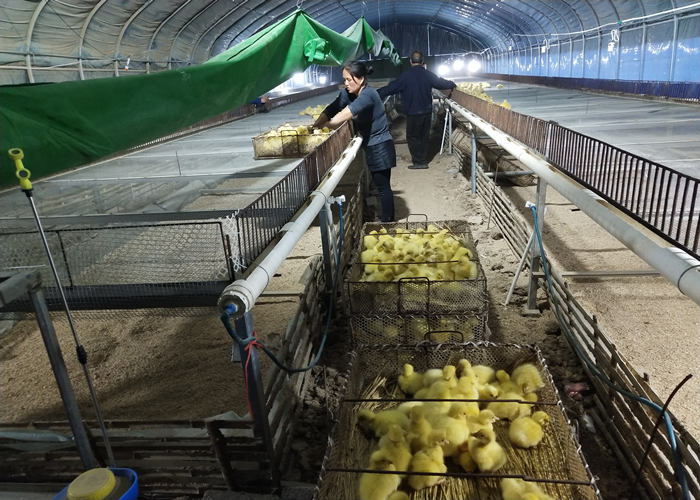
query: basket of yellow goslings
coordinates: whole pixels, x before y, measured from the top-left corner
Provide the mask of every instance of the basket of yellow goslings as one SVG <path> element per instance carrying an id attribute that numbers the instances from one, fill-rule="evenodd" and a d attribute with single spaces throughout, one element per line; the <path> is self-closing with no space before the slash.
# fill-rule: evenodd
<path id="1" fill-rule="evenodd" d="M 350 314 L 399 314 L 432 315 L 469 313 L 478 314 L 483 311 L 487 300 L 486 281 L 467 222 L 462 220 L 447 220 L 428 222 L 370 223 L 365 224 L 344 284 Z"/>
<path id="2" fill-rule="evenodd" d="M 284 125 L 252 138 L 254 154 L 255 159 L 274 158 L 286 158 L 303 157 L 312 151 L 329 137 L 332 132 L 330 128 L 316 129 L 308 125 L 293 125 L 286 122 Z"/>
<path id="3" fill-rule="evenodd" d="M 436 500 L 527 498 L 567 500 L 599 500 L 600 496 L 540 351 L 534 346 L 482 343 L 361 346 L 351 353 L 347 384 L 337 413 L 338 417 L 323 464 L 315 500 L 369 500 L 373 498 Z"/>

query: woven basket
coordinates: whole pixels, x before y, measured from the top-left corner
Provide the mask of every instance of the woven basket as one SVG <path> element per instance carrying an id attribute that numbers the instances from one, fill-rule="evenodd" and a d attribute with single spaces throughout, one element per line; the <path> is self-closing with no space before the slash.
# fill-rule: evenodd
<path id="1" fill-rule="evenodd" d="M 507 462 L 504 467 L 490 474 L 467 474 L 450 459 L 444 460 L 448 468 L 445 483 L 418 491 L 412 491 L 403 480 L 400 488 L 408 493 L 411 499 L 452 500 L 488 500 L 501 498 L 499 484 L 502 477 L 520 477 L 535 481 L 548 494 L 559 500 L 600 500 L 599 493 L 564 412 L 563 407 L 540 352 L 536 347 L 483 342 L 460 344 L 435 344 L 363 346 L 352 353 L 347 386 L 337 422 L 324 461 L 315 498 L 319 500 L 356 500 L 360 472 L 368 467 L 370 453 L 377 447 L 377 440 L 366 436 L 356 424 L 359 409 L 368 408 L 375 411 L 395 407 L 401 402 L 390 400 L 404 398 L 396 382 L 400 367 L 409 362 L 419 371 L 455 363 L 464 356 L 474 364 L 484 364 L 511 372 L 514 367 L 525 362 L 534 363 L 540 371 L 546 386 L 538 392 L 539 400 L 532 409 L 545 411 L 551 419 L 546 426 L 543 440 L 534 448 L 526 450 L 512 447 L 507 437 L 508 422 L 497 421 L 494 426 L 498 441 L 507 453 Z"/>

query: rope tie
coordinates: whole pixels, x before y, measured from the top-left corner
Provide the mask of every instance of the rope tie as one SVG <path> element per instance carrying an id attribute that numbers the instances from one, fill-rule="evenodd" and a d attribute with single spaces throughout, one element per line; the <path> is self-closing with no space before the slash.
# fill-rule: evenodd
<path id="1" fill-rule="evenodd" d="M 254 419 L 254 414 L 252 410 L 252 406 L 250 400 L 249 384 L 248 375 L 248 369 L 253 347 L 262 348 L 262 346 L 259 342 L 257 337 L 257 333 L 254 329 L 253 334 L 253 338 L 245 339 L 249 341 L 244 348 L 247 353 L 245 368 L 245 383 L 246 387 L 247 403 L 249 410 L 249 415 Z"/>

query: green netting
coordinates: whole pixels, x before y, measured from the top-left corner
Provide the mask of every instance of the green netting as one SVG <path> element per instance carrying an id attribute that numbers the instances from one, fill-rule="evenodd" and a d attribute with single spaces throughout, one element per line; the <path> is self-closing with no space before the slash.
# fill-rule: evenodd
<path id="1" fill-rule="evenodd" d="M 85 164 L 177 131 L 200 121 L 243 105 L 313 64 L 337 66 L 366 53 L 388 57 L 398 64 L 398 55 L 390 41 L 379 31 L 375 31 L 361 18 L 342 35 L 315 21 L 302 11 L 298 10 L 203 64 L 153 74 L 46 84 L 31 84 L 0 87 L 0 187 L 15 183 L 14 166 L 7 156 L 7 149 L 18 147 L 25 151 L 25 164 L 37 178 Z"/>

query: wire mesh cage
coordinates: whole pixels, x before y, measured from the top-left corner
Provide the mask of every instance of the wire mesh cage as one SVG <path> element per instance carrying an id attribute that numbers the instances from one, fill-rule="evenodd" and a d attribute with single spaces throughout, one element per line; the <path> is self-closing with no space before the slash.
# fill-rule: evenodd
<path id="1" fill-rule="evenodd" d="M 252 139 L 254 154 L 254 159 L 271 158 L 278 158 L 301 157 L 309 153 L 323 142 L 330 136 L 331 132 L 322 132 L 319 130 L 311 130 L 308 125 L 300 125 L 295 127 L 290 126 L 289 130 L 285 129 L 278 133 L 274 130 L 254 137 Z"/>
<path id="2" fill-rule="evenodd" d="M 428 315 L 461 313 L 468 312 L 477 313 L 483 310 L 487 301 L 486 278 L 478 258 L 475 245 L 466 221 L 460 220 L 426 221 L 417 222 L 381 223 L 366 223 L 363 227 L 363 235 L 369 235 L 371 231 L 386 230 L 389 235 L 397 236 L 397 229 L 410 234 L 435 234 L 428 229 L 431 225 L 441 230 L 447 230 L 447 234 L 456 240 L 472 254 L 471 260 L 476 264 L 477 274 L 475 278 L 459 279 L 432 279 L 427 276 L 401 278 L 395 281 L 363 281 L 366 263 L 361 262 L 363 239 L 359 239 L 354 258 L 346 276 L 345 286 L 349 314 L 405 314 Z M 452 265 L 453 261 L 425 261 L 420 263 L 430 270 L 439 266 Z M 376 267 L 385 266 L 401 266 L 409 263 L 403 262 L 385 262 L 380 264 L 369 264 Z"/>
<path id="3" fill-rule="evenodd" d="M 345 395 L 338 412 L 338 419 L 324 461 L 315 497 L 318 500 L 348 500 L 358 498 L 358 486 L 361 474 L 369 470 L 369 457 L 377 447 L 378 440 L 361 429 L 358 423 L 358 415 L 361 409 L 381 410 L 394 408 L 407 400 L 396 382 L 403 363 L 410 363 L 420 372 L 433 368 L 441 368 L 448 364 L 456 365 L 461 358 L 466 358 L 473 364 L 483 364 L 510 372 L 514 367 L 526 362 L 535 364 L 546 385 L 537 392 L 538 400 L 533 406 L 533 411 L 542 410 L 549 416 L 542 441 L 535 448 L 523 449 L 513 447 L 508 438 L 508 422 L 499 420 L 493 425 L 497 441 L 504 449 L 507 459 L 503 467 L 491 473 L 467 473 L 450 458 L 445 458 L 446 472 L 441 474 L 445 480 L 438 485 L 414 491 L 403 478 L 398 488 L 407 493 L 411 499 L 451 500 L 488 500 L 501 498 L 500 481 L 504 478 L 520 478 L 537 484 L 541 490 L 559 500 L 598 500 L 600 495 L 573 433 L 543 358 L 536 347 L 480 342 L 457 344 L 435 344 L 363 346 L 351 353 L 351 363 Z"/>
<path id="4" fill-rule="evenodd" d="M 424 315 L 355 315 L 350 318 L 352 336 L 354 344 L 366 344 L 364 345 L 393 343 L 404 344 L 413 344 L 425 341 L 429 341 L 437 343 L 448 342 L 463 342 L 488 340 L 487 315 L 487 306 L 480 311 L 468 314 Z"/>

